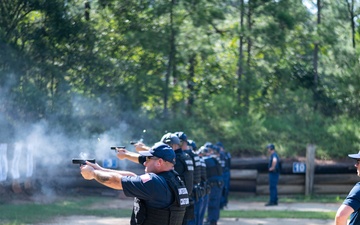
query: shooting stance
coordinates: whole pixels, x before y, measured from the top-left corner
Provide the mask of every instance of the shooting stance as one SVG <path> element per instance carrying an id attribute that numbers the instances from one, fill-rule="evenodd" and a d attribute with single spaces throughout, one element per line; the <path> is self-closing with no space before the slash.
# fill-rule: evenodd
<path id="1" fill-rule="evenodd" d="M 123 190 L 124 194 L 129 197 L 134 197 L 134 206 L 130 224 L 133 225 L 153 225 L 157 224 L 172 225 L 181 225 L 184 217 L 185 209 L 189 204 L 189 197 L 185 185 L 178 175 L 173 169 L 175 162 L 175 154 L 171 147 L 163 143 L 158 142 L 147 151 L 140 151 L 139 154 L 147 158 L 144 163 L 145 169 L 145 174 L 139 176 L 129 171 L 119 171 L 103 168 L 96 164 L 88 162 L 80 167 L 82 176 L 88 180 L 94 179 L 104 185 L 117 190 Z M 120 152 L 125 149 L 118 149 Z"/>
<path id="2" fill-rule="evenodd" d="M 355 185 L 349 193 L 348 195 L 340 207 L 338 208 L 335 219 L 335 225 L 347 225 L 347 221 L 350 216 L 350 220 L 349 225 L 355 225 L 360 224 L 360 182 L 359 182 L 355 184 Z M 356 160 L 355 164 L 353 165 L 356 167 L 357 171 L 357 176 L 360 176 L 360 150 L 359 153 L 355 154 L 349 154 L 348 157 L 349 157 Z"/>

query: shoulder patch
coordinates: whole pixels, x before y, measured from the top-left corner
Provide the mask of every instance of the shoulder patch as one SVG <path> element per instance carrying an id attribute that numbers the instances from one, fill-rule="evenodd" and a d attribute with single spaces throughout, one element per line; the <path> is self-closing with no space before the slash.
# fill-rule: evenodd
<path id="1" fill-rule="evenodd" d="M 145 183 L 151 180 L 152 179 L 150 175 L 150 174 L 147 173 L 140 176 L 140 177 L 143 183 Z"/>

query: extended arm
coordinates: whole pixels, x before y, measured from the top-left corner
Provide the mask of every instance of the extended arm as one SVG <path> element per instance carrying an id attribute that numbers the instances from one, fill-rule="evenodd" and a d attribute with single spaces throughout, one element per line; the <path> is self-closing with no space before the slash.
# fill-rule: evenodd
<path id="1" fill-rule="evenodd" d="M 135 148 L 135 149 L 137 152 L 142 151 L 146 151 L 150 150 L 150 147 L 145 145 L 145 144 L 141 142 L 138 142 L 134 144 Z"/>
<path id="2" fill-rule="evenodd" d="M 117 149 L 117 157 L 122 160 L 125 159 L 127 159 L 133 162 L 138 163 L 139 163 L 139 158 L 140 154 L 135 152 L 131 152 L 125 149 Z"/>
<path id="3" fill-rule="evenodd" d="M 335 218 L 335 225 L 347 225 L 347 221 L 350 215 L 354 212 L 353 208 L 347 205 L 343 204 L 342 204 L 337 211 Z"/>
<path id="4" fill-rule="evenodd" d="M 121 180 L 122 176 L 136 176 L 136 174 L 129 171 L 119 171 L 107 169 L 101 167 L 97 164 L 89 163 L 91 162 L 86 162 L 87 164 L 80 167 L 81 169 L 81 173 L 84 178 L 88 180 L 90 180 L 94 179 L 100 183 L 108 187 L 118 190 L 122 190 L 122 185 Z"/>

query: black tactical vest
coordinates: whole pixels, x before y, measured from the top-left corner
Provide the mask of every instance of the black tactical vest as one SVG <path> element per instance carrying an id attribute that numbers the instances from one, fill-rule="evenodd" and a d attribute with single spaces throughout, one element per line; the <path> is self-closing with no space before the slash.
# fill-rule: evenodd
<path id="1" fill-rule="evenodd" d="M 137 198 L 134 199 L 134 206 L 133 213 L 131 219 L 131 225 L 160 225 L 158 224 L 167 225 L 181 225 L 183 221 L 184 216 L 186 207 L 189 205 L 189 196 L 186 188 L 184 183 L 176 172 L 172 170 L 172 171 L 157 174 L 165 178 L 175 198 L 174 202 L 168 207 L 162 209 L 154 208 L 146 206 L 145 201 L 141 200 Z"/>
<path id="2" fill-rule="evenodd" d="M 193 178 L 194 185 L 198 185 L 201 181 L 201 164 L 199 155 L 194 152 L 195 151 L 189 150 L 185 150 L 184 152 L 188 154 L 191 158 L 193 162 L 194 169 Z"/>
<path id="3" fill-rule="evenodd" d="M 212 177 L 218 176 L 222 176 L 222 169 L 221 165 L 217 159 L 212 157 L 207 157 L 209 158 L 205 158 L 206 167 L 207 177 L 208 179 Z"/>
<path id="4" fill-rule="evenodd" d="M 184 182 L 189 194 L 190 195 L 191 195 L 193 187 L 193 178 L 194 168 L 192 160 L 190 156 L 182 150 L 180 149 L 176 150 L 175 149 L 176 159 L 176 163 L 174 167 L 176 171 Z M 181 172 L 179 168 L 183 168 Z"/>
<path id="5" fill-rule="evenodd" d="M 201 169 L 201 184 L 204 185 L 202 184 L 206 183 L 207 179 L 207 176 L 206 165 L 204 157 L 200 157 Z"/>

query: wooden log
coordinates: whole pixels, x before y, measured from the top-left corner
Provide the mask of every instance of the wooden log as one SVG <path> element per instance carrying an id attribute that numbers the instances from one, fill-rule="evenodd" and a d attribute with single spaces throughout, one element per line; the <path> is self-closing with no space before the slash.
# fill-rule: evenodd
<path id="1" fill-rule="evenodd" d="M 333 174 L 348 173 L 352 173 L 356 175 L 356 169 L 353 162 L 348 162 L 342 163 L 343 162 L 339 163 L 330 164 L 320 165 L 316 165 L 315 170 L 315 174 Z"/>
<path id="2" fill-rule="evenodd" d="M 300 185 L 304 185 L 305 183 L 305 175 L 303 174 L 297 174 L 287 175 L 281 174 L 279 178 L 279 184 L 296 185 L 294 184 Z M 257 181 L 257 185 L 267 185 L 269 182 L 268 178 L 268 174 L 260 173 L 258 175 Z"/>
<path id="3" fill-rule="evenodd" d="M 252 179 L 256 180 L 257 178 L 258 173 L 257 170 L 251 169 L 253 170 L 246 169 L 248 170 L 242 169 L 233 169 L 229 172 L 231 172 L 231 180 L 239 180 L 248 179 Z"/>
<path id="4" fill-rule="evenodd" d="M 338 162 L 332 163 L 325 163 L 317 161 L 315 164 L 315 174 L 322 174 L 345 173 L 356 173 L 356 169 L 354 166 L 354 161 L 349 160 L 347 161 Z M 255 169 L 259 172 L 267 172 L 268 164 L 268 159 L 265 157 L 256 157 L 252 158 L 232 158 L 231 165 L 231 169 Z M 292 174 L 292 167 L 294 162 L 299 162 L 298 159 L 281 159 L 282 165 L 282 174 Z M 300 160 L 300 161 L 305 162 L 305 160 Z"/>
<path id="5" fill-rule="evenodd" d="M 355 174 L 315 174 L 314 180 L 314 184 L 335 184 L 342 185 L 346 184 L 353 185 L 358 182 L 360 181 L 359 177 Z"/>
<path id="6" fill-rule="evenodd" d="M 230 183 L 230 191 L 237 192 L 251 192 L 255 193 L 256 191 L 256 180 L 232 180 Z"/>
<path id="7" fill-rule="evenodd" d="M 278 185 L 278 194 L 303 194 L 305 190 L 305 187 L 302 185 Z M 267 185 L 257 185 L 256 190 L 256 194 L 262 195 L 267 194 L 269 194 L 269 186 Z"/>
<path id="8" fill-rule="evenodd" d="M 256 158 L 232 158 L 231 163 L 231 169 L 251 169 L 260 170 L 267 169 L 267 167 L 268 159 L 264 157 L 260 158 L 258 157 Z"/>
<path id="9" fill-rule="evenodd" d="M 317 194 L 348 194 L 354 185 L 331 185 L 327 184 L 325 185 L 314 185 L 314 193 Z"/>
<path id="10" fill-rule="evenodd" d="M 231 163 L 231 168 L 234 169 L 238 169 L 242 170 L 253 169 L 258 171 L 259 172 L 268 172 L 268 159 L 264 157 L 260 158 L 249 158 L 245 159 L 241 158 L 232 159 Z M 282 174 L 288 174 L 292 173 L 292 165 L 294 161 L 295 160 L 291 160 L 281 159 L 282 165 Z"/>

